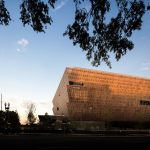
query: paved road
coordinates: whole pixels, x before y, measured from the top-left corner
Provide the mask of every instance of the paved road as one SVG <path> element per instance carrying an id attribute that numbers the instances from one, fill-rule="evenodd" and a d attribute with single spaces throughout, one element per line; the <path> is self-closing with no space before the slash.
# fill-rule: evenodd
<path id="1" fill-rule="evenodd" d="M 32 135 L 28 134 L 23 134 L 25 135 L 18 135 L 0 136 L 0 150 L 9 149 L 14 150 L 18 149 L 20 150 L 24 149 L 29 150 L 27 149 L 38 150 L 42 150 L 61 149 L 77 149 L 75 150 L 81 149 L 83 150 L 88 148 L 93 150 L 95 149 L 99 149 L 104 150 L 109 148 L 110 149 L 121 149 L 119 150 L 126 149 L 131 149 L 135 150 L 135 148 L 138 149 L 136 148 L 143 150 L 147 149 L 150 150 L 150 137 L 148 136 L 108 136 L 88 135 L 74 135 L 46 134 L 36 134 Z"/>

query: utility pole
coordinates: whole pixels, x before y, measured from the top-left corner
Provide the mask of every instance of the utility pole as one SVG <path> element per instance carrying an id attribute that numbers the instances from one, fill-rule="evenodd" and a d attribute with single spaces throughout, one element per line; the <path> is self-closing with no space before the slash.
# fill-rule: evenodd
<path id="1" fill-rule="evenodd" d="M 1 112 L 2 110 L 2 93 L 1 95 Z"/>

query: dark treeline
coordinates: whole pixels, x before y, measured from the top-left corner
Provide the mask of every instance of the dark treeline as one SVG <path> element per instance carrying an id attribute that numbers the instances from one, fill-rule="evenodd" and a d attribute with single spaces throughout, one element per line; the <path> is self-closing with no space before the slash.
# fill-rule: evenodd
<path id="1" fill-rule="evenodd" d="M 3 133 L 4 133 L 10 130 L 13 132 L 17 132 L 19 131 L 21 126 L 19 116 L 17 112 L 13 111 L 0 111 L 0 132 Z"/>
<path id="2" fill-rule="evenodd" d="M 20 121 L 18 113 L 14 111 L 0 111 L 0 133 L 3 134 L 25 133 L 89 133 L 108 134 L 121 134 L 121 135 L 133 133 L 135 134 L 137 133 L 138 134 L 142 133 L 143 134 L 148 132 L 150 128 L 150 122 L 106 122 L 105 125 L 105 129 L 94 130 L 90 130 L 84 129 L 81 130 L 72 125 L 71 121 L 67 120 L 69 119 L 65 117 L 63 117 L 59 120 L 57 117 L 48 115 L 44 115 L 40 117 L 39 118 L 39 122 L 33 123 L 35 124 L 30 124 L 28 123 L 24 125 L 21 124 Z"/>

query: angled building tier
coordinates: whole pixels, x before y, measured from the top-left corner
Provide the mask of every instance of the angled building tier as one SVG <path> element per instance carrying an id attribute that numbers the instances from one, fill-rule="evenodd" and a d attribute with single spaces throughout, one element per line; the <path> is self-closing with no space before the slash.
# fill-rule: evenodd
<path id="1" fill-rule="evenodd" d="M 148 78 L 135 77 L 131 76 L 118 74 L 86 69 L 78 68 L 66 68 L 66 69 L 60 83 L 53 100 L 53 105 L 54 105 L 53 109 L 54 115 L 63 115 L 68 116 L 71 120 L 82 121 L 150 121 L 150 79 Z"/>

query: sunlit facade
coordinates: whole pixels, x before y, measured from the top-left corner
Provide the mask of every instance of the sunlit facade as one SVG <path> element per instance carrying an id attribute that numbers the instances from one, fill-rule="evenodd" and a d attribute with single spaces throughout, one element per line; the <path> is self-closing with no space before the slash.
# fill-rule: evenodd
<path id="1" fill-rule="evenodd" d="M 60 83 L 53 100 L 53 109 L 54 115 L 63 115 L 68 116 L 71 120 L 82 121 L 150 121 L 150 79 L 148 78 L 135 77 L 131 76 L 118 74 L 86 69 L 78 68 L 66 68 L 66 69 Z"/>

